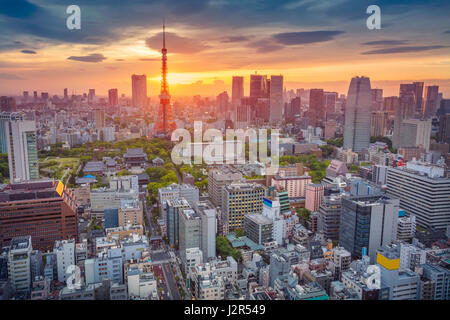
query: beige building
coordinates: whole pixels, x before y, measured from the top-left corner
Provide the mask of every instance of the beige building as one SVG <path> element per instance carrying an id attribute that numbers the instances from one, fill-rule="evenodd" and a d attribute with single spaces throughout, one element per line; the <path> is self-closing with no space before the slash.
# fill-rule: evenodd
<path id="1" fill-rule="evenodd" d="M 129 224 L 136 225 L 144 225 L 143 218 L 143 209 L 140 201 L 122 201 L 118 213 L 119 226 L 123 227 Z"/>

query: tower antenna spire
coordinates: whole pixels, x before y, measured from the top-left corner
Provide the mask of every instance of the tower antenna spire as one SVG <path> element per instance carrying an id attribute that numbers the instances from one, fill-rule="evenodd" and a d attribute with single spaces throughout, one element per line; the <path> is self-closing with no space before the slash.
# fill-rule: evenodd
<path id="1" fill-rule="evenodd" d="M 165 42 L 165 18 L 163 18 L 163 49 L 167 48 L 166 47 Z"/>

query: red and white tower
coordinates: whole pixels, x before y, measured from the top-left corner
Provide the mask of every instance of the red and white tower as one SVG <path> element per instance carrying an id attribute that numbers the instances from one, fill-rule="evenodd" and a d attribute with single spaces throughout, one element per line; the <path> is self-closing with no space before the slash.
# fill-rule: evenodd
<path id="1" fill-rule="evenodd" d="M 176 125 L 174 121 L 172 111 L 172 107 L 170 101 L 170 97 L 168 85 L 167 80 L 167 51 L 165 41 L 165 23 L 163 23 L 163 47 L 161 51 L 162 53 L 162 72 L 161 89 L 159 97 L 160 99 L 160 104 L 157 117 L 156 122 L 153 128 L 153 135 L 164 136 L 170 136 L 172 131 L 176 129 Z"/>

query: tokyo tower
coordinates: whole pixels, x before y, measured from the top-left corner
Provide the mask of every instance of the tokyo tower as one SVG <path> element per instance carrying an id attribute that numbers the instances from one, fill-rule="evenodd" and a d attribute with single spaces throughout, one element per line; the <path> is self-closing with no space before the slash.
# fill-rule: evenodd
<path id="1" fill-rule="evenodd" d="M 171 132 L 176 129 L 176 125 L 174 121 L 172 111 L 172 107 L 170 103 L 170 97 L 168 85 L 167 80 L 167 51 L 165 41 L 165 23 L 163 23 L 163 47 L 161 51 L 162 53 L 162 74 L 161 89 L 159 97 L 160 101 L 156 122 L 153 128 L 153 135 L 164 136 L 170 136 Z"/>

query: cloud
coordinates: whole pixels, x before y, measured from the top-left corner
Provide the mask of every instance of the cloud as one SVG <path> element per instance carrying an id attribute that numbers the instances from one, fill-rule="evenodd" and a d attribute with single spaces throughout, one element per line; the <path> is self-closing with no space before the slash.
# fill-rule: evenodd
<path id="1" fill-rule="evenodd" d="M 139 61 L 161 61 L 161 58 L 140 58 Z"/>
<path id="2" fill-rule="evenodd" d="M 101 62 L 106 59 L 107 59 L 103 54 L 99 54 L 95 53 L 97 54 L 92 54 L 85 56 L 71 56 L 66 59 L 77 61 L 86 62 L 90 62 L 94 63 Z"/>
<path id="3" fill-rule="evenodd" d="M 282 33 L 276 34 L 272 36 L 274 40 L 281 44 L 286 45 L 297 45 L 324 42 L 332 40 L 337 36 L 345 32 L 343 31 L 311 31 L 307 32 L 292 32 Z"/>
<path id="4" fill-rule="evenodd" d="M 9 80 L 25 80 L 25 79 L 17 75 L 13 74 L 4 73 L 0 73 L 0 79 Z"/>
<path id="5" fill-rule="evenodd" d="M 230 43 L 241 42 L 248 41 L 249 39 L 249 37 L 245 36 L 230 36 L 225 38 L 220 42 L 225 43 Z"/>
<path id="6" fill-rule="evenodd" d="M 33 50 L 21 50 L 22 53 L 27 54 L 37 54 L 37 52 Z"/>
<path id="7" fill-rule="evenodd" d="M 185 37 L 183 37 L 171 32 L 166 32 L 166 46 L 169 52 L 176 53 L 197 53 L 205 50 L 210 47 L 196 40 Z M 146 45 L 150 48 L 157 51 L 161 50 L 162 46 L 162 32 L 146 39 Z"/>
<path id="8" fill-rule="evenodd" d="M 379 41 L 374 41 L 362 43 L 362 45 L 371 45 L 375 46 L 382 45 L 404 45 L 408 43 L 410 41 L 406 40 L 381 40 Z"/>
<path id="9" fill-rule="evenodd" d="M 450 30 L 448 30 L 443 33 L 445 34 L 450 34 Z"/>
<path id="10" fill-rule="evenodd" d="M 434 46 L 410 46 L 396 47 L 388 48 L 373 50 L 361 53 L 361 54 L 365 55 L 378 54 L 388 54 L 403 53 L 416 52 L 420 52 L 438 49 L 447 48 L 449 47 L 447 46 L 436 45 Z"/>
<path id="11" fill-rule="evenodd" d="M 256 49 L 256 52 L 261 53 L 267 53 L 277 51 L 283 49 L 284 47 L 274 42 L 270 39 L 262 39 L 264 40 L 260 40 L 252 42 L 248 44 L 248 47 Z"/>
<path id="12" fill-rule="evenodd" d="M 125 59 L 114 59 L 117 61 L 125 61 Z"/>

